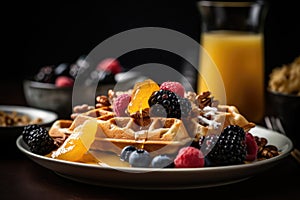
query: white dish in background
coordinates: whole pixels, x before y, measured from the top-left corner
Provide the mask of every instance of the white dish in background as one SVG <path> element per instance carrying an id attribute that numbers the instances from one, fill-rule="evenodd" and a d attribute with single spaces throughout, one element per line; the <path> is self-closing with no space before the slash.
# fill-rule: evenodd
<path id="1" fill-rule="evenodd" d="M 36 108 L 23 106 L 7 105 L 0 105 L 0 111 L 9 112 L 7 113 L 15 112 L 19 115 L 26 115 L 32 119 L 41 118 L 42 122 L 41 121 L 40 125 L 46 125 L 50 124 L 55 121 L 58 117 L 59 116 L 55 113 L 50 111 L 38 109 Z M 19 126 L 0 126 L 2 128 L 21 127 Z"/>
<path id="2" fill-rule="evenodd" d="M 174 189 L 201 188 L 217 186 L 229 184 L 245 180 L 262 172 L 265 171 L 274 166 L 289 154 L 292 149 L 293 145 L 289 138 L 279 133 L 258 126 L 251 130 L 252 134 L 260 137 L 264 137 L 268 139 L 268 144 L 272 144 L 278 147 L 281 153 L 277 156 L 269 159 L 246 164 L 227 166 L 195 168 L 171 168 L 159 169 L 150 171 L 149 168 L 106 167 L 94 164 L 87 164 L 54 159 L 35 154 L 29 151 L 27 146 L 23 141 L 21 135 L 16 142 L 18 148 L 33 161 L 42 166 L 53 171 L 60 176 L 76 181 L 96 185 L 120 188 L 145 189 Z"/>
<path id="3" fill-rule="evenodd" d="M 19 115 L 25 115 L 29 117 L 32 120 L 39 118 L 43 121 L 37 124 L 44 126 L 46 127 L 51 125 L 56 119 L 57 121 L 58 115 L 55 113 L 50 111 L 29 107 L 24 106 L 6 105 L 0 105 L 0 111 L 2 111 L 7 113 L 16 112 L 18 116 Z M 4 126 L 0 126 L 0 133 L 1 137 L 10 140 L 11 140 L 14 144 L 17 137 L 22 134 L 22 131 L 25 125 L 24 123 L 24 125 Z"/>

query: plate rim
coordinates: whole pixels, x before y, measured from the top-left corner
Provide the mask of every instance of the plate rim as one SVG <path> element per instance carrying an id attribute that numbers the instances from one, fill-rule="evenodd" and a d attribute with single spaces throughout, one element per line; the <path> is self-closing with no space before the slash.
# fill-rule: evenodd
<path id="1" fill-rule="evenodd" d="M 18 136 L 16 141 L 16 145 L 20 151 L 22 151 L 26 155 L 31 157 L 29 158 L 35 158 L 43 160 L 52 162 L 56 162 L 60 164 L 66 164 L 79 167 L 106 169 L 104 170 L 110 169 L 117 170 L 125 172 L 146 172 L 151 171 L 160 172 L 184 172 L 201 171 L 230 170 L 248 168 L 255 167 L 275 162 L 280 160 L 289 155 L 293 148 L 293 144 L 290 138 L 282 134 L 272 130 L 267 129 L 261 126 L 256 126 L 255 129 L 266 131 L 275 134 L 279 137 L 283 137 L 286 141 L 288 146 L 282 153 L 275 157 L 250 163 L 237 165 L 221 166 L 216 166 L 196 168 L 152 168 L 152 170 L 149 170 L 149 168 L 142 168 L 136 167 L 132 168 L 124 167 L 117 167 L 103 166 L 95 164 L 82 163 L 56 159 L 36 154 L 31 152 L 22 145 L 26 145 L 22 139 L 22 135 Z"/>

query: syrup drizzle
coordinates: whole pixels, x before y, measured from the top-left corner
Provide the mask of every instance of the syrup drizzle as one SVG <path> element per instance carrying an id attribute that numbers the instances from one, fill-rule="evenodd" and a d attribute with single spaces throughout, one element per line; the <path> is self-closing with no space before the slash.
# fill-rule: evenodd
<path id="1" fill-rule="evenodd" d="M 148 130 L 143 130 L 143 126 L 142 125 L 144 124 L 144 120 L 142 112 L 142 108 L 139 109 L 140 117 L 141 117 L 140 120 L 140 124 L 141 124 L 139 128 L 140 128 L 140 130 L 135 132 L 135 141 L 139 144 L 138 147 L 138 148 L 143 149 L 144 147 L 145 141 L 147 140 L 148 136 Z"/>

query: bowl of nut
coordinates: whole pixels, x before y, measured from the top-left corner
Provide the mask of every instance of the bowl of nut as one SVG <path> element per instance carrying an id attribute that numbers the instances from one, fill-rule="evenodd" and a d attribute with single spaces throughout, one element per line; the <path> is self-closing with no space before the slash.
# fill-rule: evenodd
<path id="1" fill-rule="evenodd" d="M 2 152 L 6 152 L 13 153 L 17 149 L 15 143 L 18 136 L 22 134 L 24 127 L 30 124 L 37 124 L 43 127 L 49 127 L 59 116 L 55 113 L 50 111 L 44 110 L 28 107 L 23 106 L 5 105 L 0 105 L 0 135 L 5 142 L 1 145 Z"/>
<path id="2" fill-rule="evenodd" d="M 295 147 L 300 148 L 300 130 L 298 113 L 300 113 L 300 56 L 292 62 L 273 69 L 269 76 L 267 92 L 266 99 L 267 104 L 266 107 L 266 114 L 269 120 L 270 124 L 281 132 L 286 134 L 293 142 Z"/>

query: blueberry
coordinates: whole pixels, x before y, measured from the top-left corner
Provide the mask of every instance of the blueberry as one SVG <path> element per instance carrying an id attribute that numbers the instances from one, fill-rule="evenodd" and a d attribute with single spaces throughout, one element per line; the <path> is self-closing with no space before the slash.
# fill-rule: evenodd
<path id="1" fill-rule="evenodd" d="M 136 147 L 129 145 L 130 146 L 125 146 L 122 150 L 120 155 L 120 159 L 123 161 L 129 162 L 127 161 L 129 161 L 129 157 L 132 152 L 136 150 Z"/>
<path id="2" fill-rule="evenodd" d="M 150 166 L 154 168 L 164 168 L 169 166 L 173 161 L 169 156 L 165 155 L 158 155 L 154 157 L 151 162 Z"/>
<path id="3" fill-rule="evenodd" d="M 142 149 L 137 149 L 131 153 L 129 157 L 129 163 L 131 166 L 132 167 L 149 167 L 150 161 L 151 163 L 151 158 L 149 153 L 146 150 Z"/>

